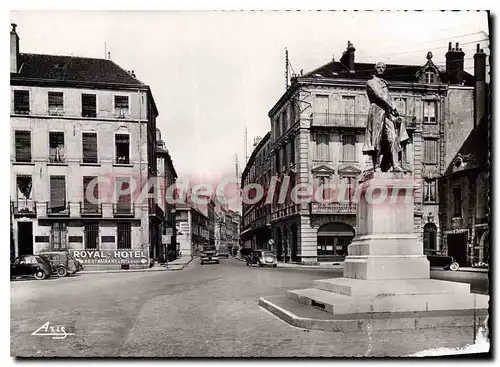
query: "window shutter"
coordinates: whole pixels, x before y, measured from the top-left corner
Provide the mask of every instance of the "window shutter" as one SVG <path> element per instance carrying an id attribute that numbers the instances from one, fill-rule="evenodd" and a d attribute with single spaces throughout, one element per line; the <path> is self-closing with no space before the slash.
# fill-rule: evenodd
<path id="1" fill-rule="evenodd" d="M 343 160 L 346 161 L 355 161 L 355 136 L 353 135 L 343 135 Z"/>
<path id="2" fill-rule="evenodd" d="M 30 106 L 29 99 L 29 91 L 25 90 L 17 90 L 15 91 L 14 92 L 14 112 L 17 113 L 21 113 L 25 114 L 29 113 Z"/>
<path id="3" fill-rule="evenodd" d="M 94 94 L 82 94 L 82 116 L 85 117 L 96 117 L 97 108 L 96 103 L 96 95 Z"/>
<path id="4" fill-rule="evenodd" d="M 97 134 L 93 133 L 84 133 L 82 134 L 83 156 L 83 162 L 86 163 L 97 163 Z"/>
<path id="5" fill-rule="evenodd" d="M 50 176 L 50 208 L 55 209 L 59 209 L 64 210 L 66 207 L 65 181 L 65 176 Z"/>
<path id="6" fill-rule="evenodd" d="M 21 162 L 31 162 L 31 135 L 30 131 L 16 131 L 15 134 L 16 161 Z"/>

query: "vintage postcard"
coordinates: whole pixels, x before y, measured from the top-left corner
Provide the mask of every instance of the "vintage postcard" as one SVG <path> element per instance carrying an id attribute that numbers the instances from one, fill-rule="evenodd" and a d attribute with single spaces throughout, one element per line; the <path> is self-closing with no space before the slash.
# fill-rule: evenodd
<path id="1" fill-rule="evenodd" d="M 290 11 L 11 11 L 10 16 L 10 343 L 11 357 L 241 357 L 246 358 L 299 357 L 411 357 L 477 353 L 489 354 L 490 265 L 491 119 L 490 13 L 486 11 Z"/>

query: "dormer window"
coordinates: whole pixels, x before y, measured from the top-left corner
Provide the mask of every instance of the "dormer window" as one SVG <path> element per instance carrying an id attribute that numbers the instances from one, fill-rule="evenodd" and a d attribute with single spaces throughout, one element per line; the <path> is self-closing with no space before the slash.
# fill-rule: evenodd
<path id="1" fill-rule="evenodd" d="M 435 73 L 433 71 L 429 70 L 428 69 L 425 73 L 425 83 L 430 84 L 434 84 L 435 82 Z"/>

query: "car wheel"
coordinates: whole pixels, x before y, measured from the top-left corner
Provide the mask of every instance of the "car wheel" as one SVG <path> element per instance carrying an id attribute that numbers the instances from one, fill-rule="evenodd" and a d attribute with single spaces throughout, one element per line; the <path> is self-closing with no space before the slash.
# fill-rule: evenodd
<path id="1" fill-rule="evenodd" d="M 68 274 L 68 272 L 66 268 L 61 266 L 62 267 L 57 268 L 57 275 L 60 277 L 66 277 Z"/>
<path id="2" fill-rule="evenodd" d="M 263 266 L 261 262 L 259 260 L 258 265 L 258 267 L 262 267 Z"/>
<path id="3" fill-rule="evenodd" d="M 276 268 L 277 266 L 277 264 L 274 264 L 273 267 Z"/>
<path id="4" fill-rule="evenodd" d="M 451 265 L 450 263 L 449 270 L 453 271 L 457 271 L 459 268 L 459 264 L 457 262 L 453 262 Z"/>
<path id="5" fill-rule="evenodd" d="M 34 277 L 38 280 L 42 280 L 46 278 L 47 276 L 47 275 L 43 270 L 39 270 L 35 272 Z"/>
<path id="6" fill-rule="evenodd" d="M 216 264 L 219 264 L 221 262 L 217 261 L 216 260 Z"/>

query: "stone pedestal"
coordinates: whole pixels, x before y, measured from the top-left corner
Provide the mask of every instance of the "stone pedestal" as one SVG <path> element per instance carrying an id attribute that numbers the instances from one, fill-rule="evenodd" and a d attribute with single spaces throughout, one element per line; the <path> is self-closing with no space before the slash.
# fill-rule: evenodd
<path id="1" fill-rule="evenodd" d="M 487 313 L 489 297 L 484 295 L 470 294 L 470 284 L 430 279 L 430 265 L 414 230 L 413 205 L 413 195 L 418 186 L 411 175 L 400 173 L 370 173 L 358 187 L 356 194 L 358 199 L 356 225 L 357 233 L 348 249 L 348 255 L 345 260 L 343 277 L 315 281 L 313 288 L 291 290 L 285 295 L 290 299 L 308 307 L 312 306 L 333 315 L 337 320 L 368 319 L 377 318 L 376 328 L 383 329 L 388 326 L 383 322 L 385 315 L 392 328 L 395 324 L 390 321 L 393 313 L 400 314 L 415 321 L 419 318 L 432 316 L 437 320 L 442 316 L 450 317 L 454 310 L 460 319 L 459 325 L 472 325 L 477 315 Z M 274 307 L 270 301 L 264 299 L 260 301 L 269 310 L 278 315 L 285 315 L 287 320 L 292 318 L 283 307 Z M 434 325 L 442 325 L 438 321 Z"/>
<path id="2" fill-rule="evenodd" d="M 357 233 L 348 249 L 348 255 L 344 263 L 344 277 L 348 278 L 372 280 L 377 279 L 429 279 L 429 263 L 414 231 L 413 204 L 414 206 L 413 194 L 418 185 L 411 176 L 400 173 L 372 173 L 367 178 L 357 189 L 356 196 L 358 198 L 356 224 Z"/>

